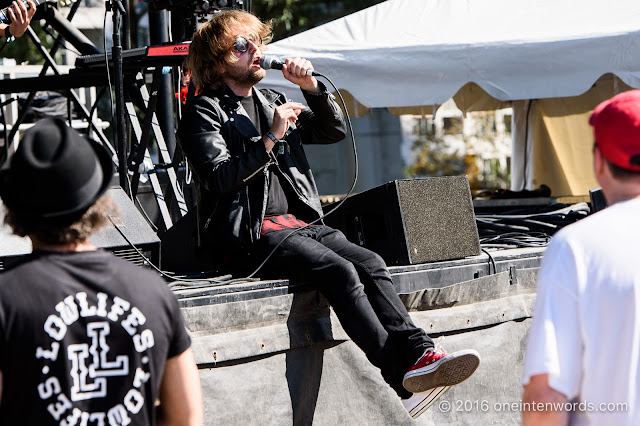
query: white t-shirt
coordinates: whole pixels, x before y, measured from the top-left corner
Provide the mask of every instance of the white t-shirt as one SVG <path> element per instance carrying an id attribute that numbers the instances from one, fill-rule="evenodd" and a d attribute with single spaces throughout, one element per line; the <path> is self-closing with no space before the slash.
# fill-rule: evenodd
<path id="1" fill-rule="evenodd" d="M 571 414 L 571 424 L 588 425 L 640 425 L 640 198 L 618 203 L 563 229 L 554 236 L 545 253 L 538 277 L 537 300 L 531 324 L 522 380 L 523 385 L 528 384 L 531 376 L 548 372 L 550 386 L 568 397 L 575 407 Z"/>

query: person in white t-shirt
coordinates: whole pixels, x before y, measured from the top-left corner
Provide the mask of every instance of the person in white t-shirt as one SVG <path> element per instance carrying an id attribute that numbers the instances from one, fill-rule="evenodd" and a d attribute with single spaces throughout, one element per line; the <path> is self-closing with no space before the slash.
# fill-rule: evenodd
<path id="1" fill-rule="evenodd" d="M 640 90 L 632 90 L 618 95 L 596 107 L 589 121 L 594 130 L 594 173 L 607 201 L 607 208 L 563 229 L 554 236 L 545 253 L 538 278 L 537 300 L 531 324 L 522 380 L 524 391 L 522 405 L 523 425 L 589 424 L 640 425 L 640 132 Z"/>

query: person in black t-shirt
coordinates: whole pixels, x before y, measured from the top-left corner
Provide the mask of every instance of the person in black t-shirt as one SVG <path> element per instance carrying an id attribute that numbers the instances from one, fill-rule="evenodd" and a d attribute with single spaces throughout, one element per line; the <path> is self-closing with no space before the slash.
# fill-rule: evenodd
<path id="1" fill-rule="evenodd" d="M 202 425 L 202 399 L 198 372 L 177 300 L 164 281 L 150 271 L 136 266 L 90 244 L 88 237 L 109 221 L 113 205 L 103 194 L 109 185 L 113 170 L 110 156 L 101 145 L 83 138 L 59 119 L 45 119 L 26 132 L 7 169 L 0 172 L 0 196 L 6 207 L 5 221 L 17 235 L 30 237 L 34 252 L 0 274 L 0 425 L 147 425 L 161 424 Z"/>

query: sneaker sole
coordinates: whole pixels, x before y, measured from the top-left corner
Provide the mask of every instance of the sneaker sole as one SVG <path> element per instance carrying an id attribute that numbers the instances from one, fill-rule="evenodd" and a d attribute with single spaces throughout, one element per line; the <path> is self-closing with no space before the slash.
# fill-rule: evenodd
<path id="1" fill-rule="evenodd" d="M 434 366 L 429 366 L 409 372 L 404 376 L 403 385 L 409 392 L 417 393 L 426 391 L 435 387 L 456 385 L 468 379 L 475 371 L 479 365 L 480 361 L 479 355 L 476 351 L 470 350 L 459 354 L 449 354 L 451 355 L 457 355 Z"/>
<path id="2" fill-rule="evenodd" d="M 442 396 L 452 387 L 450 386 L 445 386 L 434 389 L 434 392 L 431 393 L 422 401 L 415 407 L 409 411 L 409 415 L 414 419 L 418 418 L 420 416 L 425 412 Z"/>

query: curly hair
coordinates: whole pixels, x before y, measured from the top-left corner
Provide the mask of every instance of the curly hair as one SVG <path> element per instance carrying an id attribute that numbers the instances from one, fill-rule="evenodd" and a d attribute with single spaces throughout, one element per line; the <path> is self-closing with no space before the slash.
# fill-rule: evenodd
<path id="1" fill-rule="evenodd" d="M 106 194 L 99 199 L 83 213 L 52 219 L 44 219 L 18 213 L 7 208 L 4 221 L 12 229 L 14 234 L 22 237 L 33 236 L 42 242 L 49 244 L 66 244 L 85 241 L 95 232 L 109 223 L 109 217 L 116 215 L 116 207 Z"/>
<path id="2" fill-rule="evenodd" d="M 264 45 L 271 41 L 273 21 L 262 22 L 253 14 L 239 10 L 228 10 L 216 13 L 212 19 L 200 27 L 196 32 L 191 42 L 186 60 L 186 67 L 190 70 L 193 83 L 198 87 L 204 87 L 216 89 L 220 89 L 223 84 L 221 79 L 222 69 L 228 59 L 227 53 L 232 47 L 237 34 L 233 31 L 241 28 L 249 34 L 261 37 Z"/>

